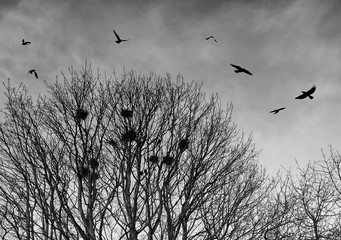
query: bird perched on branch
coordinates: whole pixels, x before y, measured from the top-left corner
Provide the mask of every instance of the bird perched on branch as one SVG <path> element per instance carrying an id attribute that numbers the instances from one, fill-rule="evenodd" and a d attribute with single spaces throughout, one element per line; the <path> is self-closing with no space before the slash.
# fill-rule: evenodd
<path id="1" fill-rule="evenodd" d="M 212 38 L 216 43 L 217 41 L 214 36 L 210 36 L 208 37 L 204 40 L 208 40 Z"/>
<path id="2" fill-rule="evenodd" d="M 36 78 L 37 79 L 38 79 L 38 75 L 35 69 L 32 69 L 28 71 L 27 75 L 30 74 L 34 74 Z"/>
<path id="3" fill-rule="evenodd" d="M 311 95 L 316 91 L 316 85 L 312 85 L 314 86 L 309 90 L 305 92 L 306 91 L 302 91 L 302 94 L 296 97 L 295 99 L 303 99 L 307 97 L 309 97 L 311 99 L 315 98 Z"/>
<path id="4" fill-rule="evenodd" d="M 237 65 L 231 64 L 230 65 L 235 68 L 236 68 L 235 72 L 238 73 L 243 72 L 252 76 L 253 74 L 244 68 L 241 67 Z"/>
<path id="5" fill-rule="evenodd" d="M 28 41 L 25 41 L 23 38 L 22 40 L 22 45 L 28 45 L 32 43 Z"/>
<path id="6" fill-rule="evenodd" d="M 276 109 L 272 111 L 269 112 L 272 113 L 276 114 L 280 111 L 285 109 L 287 107 L 281 107 L 283 108 Z"/>
<path id="7" fill-rule="evenodd" d="M 118 44 L 124 41 L 128 41 L 131 39 L 121 39 L 119 35 L 117 34 L 115 30 L 113 30 L 114 33 L 117 39 L 115 42 Z"/>

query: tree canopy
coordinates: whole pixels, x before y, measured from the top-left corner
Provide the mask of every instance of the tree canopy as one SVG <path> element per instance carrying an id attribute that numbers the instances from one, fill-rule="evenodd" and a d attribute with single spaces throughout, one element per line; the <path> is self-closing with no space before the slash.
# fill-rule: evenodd
<path id="1" fill-rule="evenodd" d="M 201 90 L 201 85 L 194 82 L 187 83 L 179 74 L 174 81 L 169 74 L 161 78 L 152 73 L 145 75 L 130 71 L 118 76 L 114 73 L 110 78 L 94 72 L 87 62 L 79 73 L 70 66 L 68 74 L 62 73 L 62 80 L 58 80 L 53 84 L 47 84 L 48 94 L 39 96 L 35 103 L 24 85 L 12 89 L 9 82 L 6 86 L 7 102 L 3 110 L 4 120 L 0 126 L 0 166 L 1 190 L 0 211 L 3 218 L 1 222 L 1 236 L 19 239 L 110 239 L 114 237 L 120 239 L 223 239 L 227 236 L 240 236 L 251 237 L 260 234 L 260 227 L 254 232 L 255 227 L 242 222 L 252 220 L 252 208 L 260 203 L 265 196 L 262 190 L 266 183 L 266 176 L 257 163 L 257 155 L 251 137 L 246 138 L 237 129 L 231 119 L 232 105 L 227 104 L 226 109 L 222 109 L 219 97 L 214 94 L 207 98 Z"/>

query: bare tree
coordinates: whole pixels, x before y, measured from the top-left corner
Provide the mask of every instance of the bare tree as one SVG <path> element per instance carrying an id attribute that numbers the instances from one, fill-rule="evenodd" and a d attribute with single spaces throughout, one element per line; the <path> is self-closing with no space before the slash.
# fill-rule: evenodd
<path id="1" fill-rule="evenodd" d="M 260 239 L 265 224 L 264 220 L 267 210 L 262 207 L 269 194 L 275 186 L 274 182 L 270 181 L 258 165 L 254 163 L 253 156 L 243 153 L 244 157 L 242 157 L 243 161 L 237 161 L 234 166 L 221 182 L 221 188 L 206 202 L 202 205 L 201 210 L 204 228 L 203 239 L 222 239 Z M 231 154 L 237 159 L 241 157 L 235 152 Z M 244 150 L 249 148 L 246 144 Z"/>
<path id="2" fill-rule="evenodd" d="M 327 239 L 330 234 L 330 230 L 334 227 L 335 218 L 338 214 L 339 210 L 337 206 L 337 203 L 340 199 L 332 183 L 328 177 L 316 163 L 309 163 L 305 169 L 300 169 L 301 171 L 300 177 L 297 183 L 293 187 L 296 193 L 299 205 L 297 213 L 297 223 L 301 237 L 307 239 Z"/>
<path id="3" fill-rule="evenodd" d="M 273 180 L 275 187 L 269 193 L 265 201 L 264 207 L 261 212 L 264 212 L 263 217 L 264 222 L 263 225 L 262 233 L 264 240 L 272 240 L 291 239 L 295 239 L 296 235 L 295 231 L 296 227 L 295 223 L 295 209 L 298 205 L 295 193 L 292 187 L 292 176 L 290 171 L 287 171 L 284 176 L 280 171 L 277 175 Z"/>
<path id="4" fill-rule="evenodd" d="M 334 150 L 331 146 L 329 151 L 330 155 L 328 156 L 323 152 L 322 151 L 323 157 L 323 161 L 320 165 L 324 174 L 328 176 L 327 177 L 330 182 L 333 186 L 335 191 L 335 195 L 338 196 L 337 201 L 336 200 L 337 207 L 336 216 L 333 222 L 333 226 L 330 230 L 330 234 L 331 238 L 333 238 L 341 236 L 341 204 L 340 200 L 341 200 L 340 196 L 341 190 L 341 156 L 339 152 L 340 151 Z"/>
<path id="5" fill-rule="evenodd" d="M 48 86 L 49 96 L 40 96 L 35 104 L 24 86 L 13 88 L 6 84 L 8 102 L 3 112 L 5 121 L 0 124 L 0 162 L 1 192 L 0 213 L 5 216 L 1 224 L 3 235 L 18 239 L 83 239 L 87 240 L 122 239 L 193 239 L 202 235 L 208 223 L 202 221 L 203 206 L 214 205 L 213 199 L 223 201 L 219 194 L 231 194 L 232 213 L 231 222 L 246 214 L 259 204 L 254 196 L 265 197 L 265 192 L 261 191 L 265 178 L 254 161 L 256 154 L 250 137 L 246 142 L 236 129 L 236 125 L 231 120 L 232 105 L 222 110 L 217 94 L 206 99 L 199 84 L 185 82 L 180 75 L 173 82 L 169 74 L 164 77 L 137 74 L 133 71 L 101 80 L 101 74 L 94 75 L 87 63 L 79 74 L 70 67 L 69 77 L 62 73 L 63 80 Z M 240 226 L 234 225 L 234 231 L 249 231 Z"/>
<path id="6" fill-rule="evenodd" d="M 264 234 L 264 239 L 268 240 L 287 239 L 312 239 L 316 240 L 325 239 L 338 239 L 340 236 L 337 229 L 340 229 L 339 224 L 340 211 L 339 204 L 340 198 L 335 189 L 327 174 L 324 170 L 320 162 L 309 163 L 305 168 L 298 167 L 299 173 L 296 182 L 289 171 L 276 190 L 276 194 L 272 193 L 275 197 L 269 197 L 271 206 L 267 216 L 268 220 L 266 225 L 266 230 Z"/>

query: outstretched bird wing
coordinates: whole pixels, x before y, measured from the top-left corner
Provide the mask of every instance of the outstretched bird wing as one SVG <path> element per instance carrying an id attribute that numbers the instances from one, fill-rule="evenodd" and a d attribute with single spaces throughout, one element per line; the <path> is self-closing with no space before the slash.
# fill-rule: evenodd
<path id="1" fill-rule="evenodd" d="M 36 71 L 34 71 L 34 76 L 35 74 L 36 79 L 38 79 L 38 75 Z"/>
<path id="2" fill-rule="evenodd" d="M 247 70 L 243 68 L 242 70 L 243 72 L 252 76 L 253 74 Z"/>
<path id="3" fill-rule="evenodd" d="M 314 86 L 309 90 L 305 93 L 308 95 L 310 95 L 316 91 L 316 85 L 312 85 Z"/>
<path id="4" fill-rule="evenodd" d="M 216 43 L 217 41 L 214 36 L 213 37 L 212 35 L 208 37 L 204 40 L 209 40 L 211 37 Z"/>
<path id="5" fill-rule="evenodd" d="M 295 99 L 303 99 L 307 97 L 309 95 L 306 93 L 302 93 L 302 94 L 296 97 Z"/>
<path id="6" fill-rule="evenodd" d="M 120 41 L 120 38 L 118 34 L 117 34 L 115 30 L 113 30 L 114 33 L 118 41 L 119 39 Z"/>
<path id="7" fill-rule="evenodd" d="M 276 109 L 272 111 L 269 112 L 272 113 L 276 114 L 280 111 L 285 109 L 287 107 L 281 107 L 283 108 Z"/>
<path id="8" fill-rule="evenodd" d="M 231 66 L 239 70 L 243 69 L 240 67 L 240 66 L 232 64 L 230 64 Z"/>

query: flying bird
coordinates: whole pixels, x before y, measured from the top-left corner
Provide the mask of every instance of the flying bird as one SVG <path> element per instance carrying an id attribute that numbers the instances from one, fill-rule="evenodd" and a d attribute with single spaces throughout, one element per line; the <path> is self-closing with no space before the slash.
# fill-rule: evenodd
<path id="1" fill-rule="evenodd" d="M 113 30 L 114 33 L 117 39 L 115 42 L 118 44 L 124 41 L 128 41 L 131 39 L 121 39 L 118 34 L 117 34 L 115 30 Z"/>
<path id="2" fill-rule="evenodd" d="M 237 73 L 243 72 L 252 76 L 253 74 L 244 68 L 241 67 L 233 64 L 229 64 L 233 67 L 237 69 L 234 71 Z"/>
<path id="3" fill-rule="evenodd" d="M 32 43 L 28 41 L 25 41 L 23 38 L 22 40 L 22 45 L 28 45 Z"/>
<path id="4" fill-rule="evenodd" d="M 286 109 L 286 107 L 281 107 L 283 108 L 276 109 L 272 111 L 269 112 L 272 113 L 276 114 L 280 111 Z"/>
<path id="5" fill-rule="evenodd" d="M 311 95 L 316 91 L 316 85 L 312 85 L 314 86 L 309 90 L 305 92 L 306 91 L 302 91 L 302 94 L 296 97 L 295 99 L 303 99 L 307 97 L 309 97 L 311 99 L 315 98 Z"/>
<path id="6" fill-rule="evenodd" d="M 28 71 L 27 75 L 30 74 L 34 74 L 36 78 L 37 79 L 38 79 L 38 75 L 35 69 L 32 69 Z"/>
<path id="7" fill-rule="evenodd" d="M 204 40 L 209 40 L 211 37 L 216 43 L 217 41 L 214 36 L 210 36 L 208 37 Z"/>

